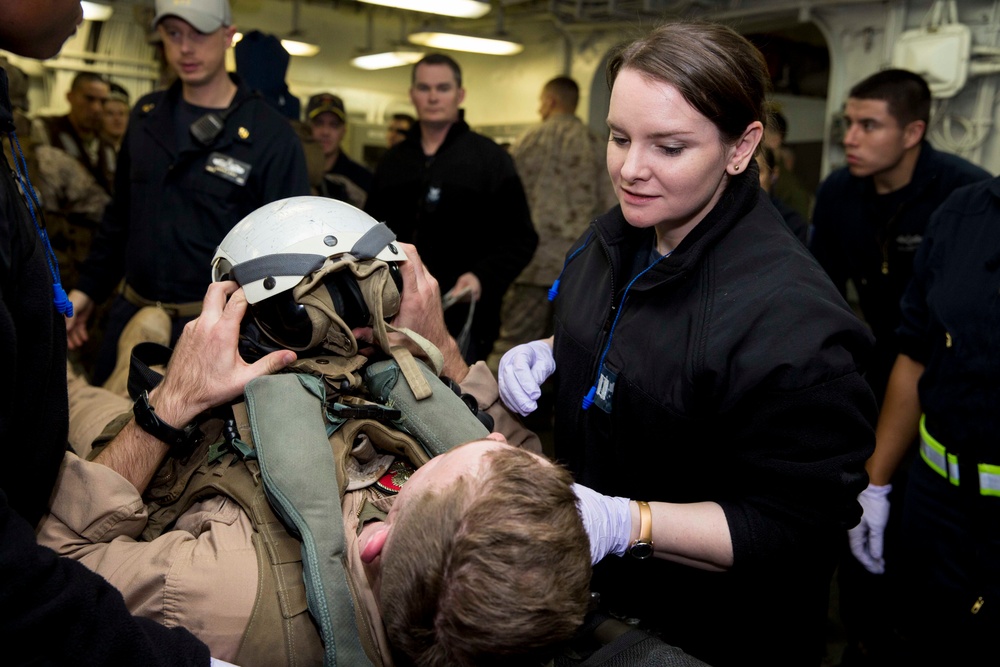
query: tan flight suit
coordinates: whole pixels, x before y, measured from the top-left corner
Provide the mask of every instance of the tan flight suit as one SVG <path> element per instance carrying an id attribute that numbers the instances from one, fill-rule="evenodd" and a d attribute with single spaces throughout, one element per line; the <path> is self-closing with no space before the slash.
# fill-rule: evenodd
<path id="1" fill-rule="evenodd" d="M 39 543 L 80 562 L 103 576 L 123 593 L 128 610 L 171 627 L 184 626 L 210 647 L 213 657 L 234 662 L 253 609 L 258 585 L 258 560 L 251 538 L 254 531 L 249 516 L 231 499 L 216 495 L 198 502 L 179 518 L 175 527 L 150 542 L 138 541 L 149 519 L 146 504 L 131 483 L 107 467 L 87 461 L 72 453 L 67 454 L 54 492 L 49 515 L 44 518 L 37 533 Z M 343 502 L 349 576 L 356 585 L 363 614 L 384 665 L 392 664 L 381 618 L 357 549 L 358 508 L 364 497 L 387 513 L 392 501 L 373 489 L 370 471 L 362 477 L 370 486 L 346 493 Z M 86 451 L 95 436 L 97 415 L 117 414 L 132 407 L 127 399 L 77 381 L 70 383 L 70 440 L 79 451 Z M 462 386 L 462 391 L 473 394 L 511 444 L 540 453 L 540 442 L 501 405 L 495 380 L 484 363 L 475 364 Z M 241 661 L 242 667 L 252 667 L 253 662 Z"/>

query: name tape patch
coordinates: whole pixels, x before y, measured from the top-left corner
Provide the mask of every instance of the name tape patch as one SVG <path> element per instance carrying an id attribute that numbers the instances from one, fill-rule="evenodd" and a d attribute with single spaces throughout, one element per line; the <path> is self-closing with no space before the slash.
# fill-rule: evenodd
<path id="1" fill-rule="evenodd" d="M 245 185 L 248 177 L 252 168 L 250 164 L 236 159 L 218 152 L 214 152 L 209 155 L 206 165 L 205 171 L 214 175 L 241 186 Z"/>

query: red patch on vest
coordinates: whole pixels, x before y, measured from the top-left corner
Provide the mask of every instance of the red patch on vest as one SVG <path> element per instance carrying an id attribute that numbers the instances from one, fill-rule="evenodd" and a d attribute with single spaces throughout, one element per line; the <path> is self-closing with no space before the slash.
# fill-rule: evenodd
<path id="1" fill-rule="evenodd" d="M 378 480 L 375 483 L 376 488 L 388 495 L 393 495 L 398 494 L 402 486 L 409 478 L 413 471 L 411 467 L 403 461 L 398 460 L 393 463 L 385 474 Z"/>

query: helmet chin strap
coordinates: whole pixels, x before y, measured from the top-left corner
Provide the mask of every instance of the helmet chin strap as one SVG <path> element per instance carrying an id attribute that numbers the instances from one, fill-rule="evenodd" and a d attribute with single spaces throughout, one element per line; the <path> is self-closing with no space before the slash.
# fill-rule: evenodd
<path id="1" fill-rule="evenodd" d="M 443 368 L 443 356 L 437 348 L 422 336 L 406 328 L 396 328 L 386 323 L 384 315 L 385 300 L 381 298 L 388 286 L 386 282 L 392 279 L 387 269 L 373 273 L 361 286 L 371 311 L 373 338 L 380 348 L 386 351 L 396 361 L 414 396 L 418 401 L 432 396 L 432 389 L 409 349 L 402 345 L 394 345 L 389 342 L 389 331 L 404 335 L 416 344 L 428 361 L 435 374 L 439 376 Z"/>

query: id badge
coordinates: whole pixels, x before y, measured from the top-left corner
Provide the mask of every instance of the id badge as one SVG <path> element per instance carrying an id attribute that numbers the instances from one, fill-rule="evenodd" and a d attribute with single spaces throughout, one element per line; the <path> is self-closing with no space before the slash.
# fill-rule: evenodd
<path id="1" fill-rule="evenodd" d="M 617 378 L 617 374 L 604 365 L 599 376 L 594 401 L 594 405 L 610 415 L 612 406 L 612 399 Z"/>
<path id="2" fill-rule="evenodd" d="M 240 186 L 245 186 L 253 166 L 249 164 L 218 152 L 214 152 L 209 155 L 204 171 Z"/>

